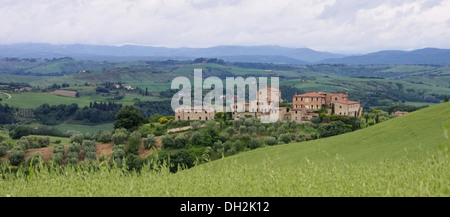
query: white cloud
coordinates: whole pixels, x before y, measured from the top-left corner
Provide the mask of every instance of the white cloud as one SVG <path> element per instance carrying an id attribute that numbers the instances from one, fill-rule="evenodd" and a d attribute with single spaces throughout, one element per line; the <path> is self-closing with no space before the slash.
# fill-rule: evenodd
<path id="1" fill-rule="evenodd" d="M 0 43 L 41 42 L 59 44 L 79 43 L 120 45 L 125 44 L 133 44 L 175 47 L 206 47 L 218 45 L 255 45 L 272 44 L 297 47 L 309 47 L 314 49 L 350 53 L 366 52 L 384 49 L 413 49 L 425 47 L 435 47 L 450 48 L 450 12 L 450 1 L 407 0 L 371 1 L 349 0 L 306 0 L 302 1 L 292 0 L 161 0 L 39 0 L 7 0 L 0 3 Z"/>

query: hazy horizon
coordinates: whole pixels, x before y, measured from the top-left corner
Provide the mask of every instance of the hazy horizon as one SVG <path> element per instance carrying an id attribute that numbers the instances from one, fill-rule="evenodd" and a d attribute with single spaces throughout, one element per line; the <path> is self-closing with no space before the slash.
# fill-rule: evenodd
<path id="1" fill-rule="evenodd" d="M 177 48 L 205 48 L 219 46 L 264 46 L 268 45 L 295 48 L 309 48 L 313 50 L 344 54 L 361 54 L 385 50 L 402 50 L 407 51 L 431 47 L 446 49 L 450 48 L 450 1 L 442 0 L 405 0 L 373 1 L 341 0 L 304 1 L 246 0 L 164 0 L 156 1 L 134 0 L 67 0 L 55 1 L 7 0 L 0 2 L 0 18 L 5 21 L 0 23 L 0 44 L 35 43 L 45 43 L 57 45 L 80 44 L 117 46 L 130 45 Z"/>

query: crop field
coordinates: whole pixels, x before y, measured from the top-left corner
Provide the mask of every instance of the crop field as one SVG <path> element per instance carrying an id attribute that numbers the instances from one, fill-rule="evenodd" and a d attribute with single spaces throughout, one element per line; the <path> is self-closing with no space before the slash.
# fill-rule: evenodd
<path id="1" fill-rule="evenodd" d="M 86 125 L 68 124 L 64 124 L 56 125 L 55 127 L 64 131 L 65 130 L 72 130 L 77 131 L 81 133 L 89 133 L 93 134 L 97 133 L 101 131 L 105 132 L 109 132 L 113 130 L 113 124 L 111 123 L 105 123 L 107 124 L 93 125 Z"/>
<path id="2" fill-rule="evenodd" d="M 41 105 L 46 103 L 50 105 L 68 104 L 77 103 L 80 107 L 85 106 L 89 106 L 90 100 L 79 98 L 68 97 L 56 95 L 40 93 L 21 93 L 17 94 L 15 93 L 11 93 L 12 98 L 7 100 L 3 99 L 2 104 L 9 104 L 10 106 L 24 108 L 35 108 Z"/>
<path id="3" fill-rule="evenodd" d="M 219 197 L 235 196 L 239 197 L 258 196 L 264 197 L 293 196 L 442 196 L 446 197 L 450 196 L 450 175 L 448 167 L 450 162 L 448 156 L 442 153 L 426 156 L 420 159 L 400 159 L 393 161 L 382 161 L 375 163 L 348 163 L 342 160 L 331 163 L 325 163 L 313 161 L 301 166 L 279 166 L 271 162 L 283 160 L 268 158 L 258 164 L 245 164 L 229 161 L 225 164 L 218 162 L 219 166 L 205 165 L 173 174 L 166 169 L 158 172 L 143 168 L 140 174 L 133 172 L 124 174 L 123 170 L 119 168 L 111 168 L 105 164 L 96 165 L 97 170 L 93 173 L 90 165 L 81 165 L 73 167 L 66 167 L 64 173 L 57 172 L 57 167 L 52 170 L 36 169 L 30 176 L 9 174 L 4 168 L 0 172 L 4 177 L 0 182 L 0 196 L 40 196 L 102 196 L 149 196 L 153 197 L 168 196 L 210 196 Z"/>

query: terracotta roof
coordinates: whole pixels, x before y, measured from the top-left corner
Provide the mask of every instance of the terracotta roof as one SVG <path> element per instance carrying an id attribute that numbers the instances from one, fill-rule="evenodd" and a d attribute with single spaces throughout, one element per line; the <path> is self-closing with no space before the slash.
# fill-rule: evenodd
<path id="1" fill-rule="evenodd" d="M 181 110 L 179 109 L 186 110 L 214 110 L 214 108 L 210 106 L 191 106 L 183 105 L 177 108 L 175 109 L 177 110 Z"/>
<path id="2" fill-rule="evenodd" d="M 402 111 L 396 111 L 395 114 L 407 114 L 410 112 Z"/>
<path id="3" fill-rule="evenodd" d="M 326 97 L 324 96 L 328 93 L 322 92 L 310 92 L 308 93 L 296 95 L 294 96 L 297 97 Z"/>
<path id="4" fill-rule="evenodd" d="M 346 97 L 347 95 L 342 93 L 338 93 L 334 94 L 334 93 L 329 95 L 334 96 L 339 96 Z"/>
<path id="5" fill-rule="evenodd" d="M 354 101 L 347 100 L 343 101 L 338 101 L 334 103 L 347 104 L 359 104 L 361 103 Z"/>

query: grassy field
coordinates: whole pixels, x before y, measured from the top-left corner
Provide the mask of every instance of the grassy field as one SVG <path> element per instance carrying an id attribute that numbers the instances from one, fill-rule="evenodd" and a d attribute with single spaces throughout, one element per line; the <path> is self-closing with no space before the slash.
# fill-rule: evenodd
<path id="1" fill-rule="evenodd" d="M 8 178 L 0 181 L 0 196 L 264 196 L 441 196 L 450 197 L 449 140 L 450 103 L 433 106 L 393 119 L 374 126 L 343 135 L 313 141 L 261 148 L 212 162 L 173 174 L 166 169 L 158 172 L 145 168 L 139 173 L 133 172 L 125 173 L 119 168 L 111 169 L 104 164 L 96 165 L 96 172 L 88 172 L 90 165 L 78 165 L 74 167 L 67 167 L 63 173 L 46 170 L 35 171 L 31 177 L 23 175 L 16 176 L 3 172 Z M 438 152 L 438 146 L 446 147 Z"/>
<path id="2" fill-rule="evenodd" d="M 56 95 L 41 93 L 11 93 L 12 98 L 7 100 L 3 99 L 2 104 L 8 104 L 11 106 L 23 108 L 35 108 L 45 103 L 50 105 L 69 104 L 76 103 L 81 107 L 85 106 L 89 106 L 90 100 L 87 99 L 70 97 Z M 6 96 L 1 96 L 3 98 Z"/>
<path id="3" fill-rule="evenodd" d="M 100 132 L 98 131 L 102 131 L 104 132 L 108 131 L 108 132 L 113 130 L 113 123 L 105 123 L 107 124 L 93 125 L 86 125 L 68 124 L 64 124 L 56 125 L 55 127 L 64 131 L 67 130 L 72 130 L 77 131 L 83 133 L 89 133 L 94 134 Z"/>
<path id="4" fill-rule="evenodd" d="M 50 139 L 50 146 L 51 146 L 55 145 L 55 142 L 59 140 L 60 142 L 61 140 L 61 144 L 68 144 L 70 140 L 69 138 L 64 137 L 60 137 L 48 136 Z M 0 136 L 1 136 L 7 140 L 4 141 L 6 141 L 11 145 L 16 144 L 14 143 L 18 140 L 12 139 L 10 138 L 8 132 L 6 131 L 0 131 Z M 43 137 L 45 136 L 35 135 L 31 135 L 29 136 Z"/>

